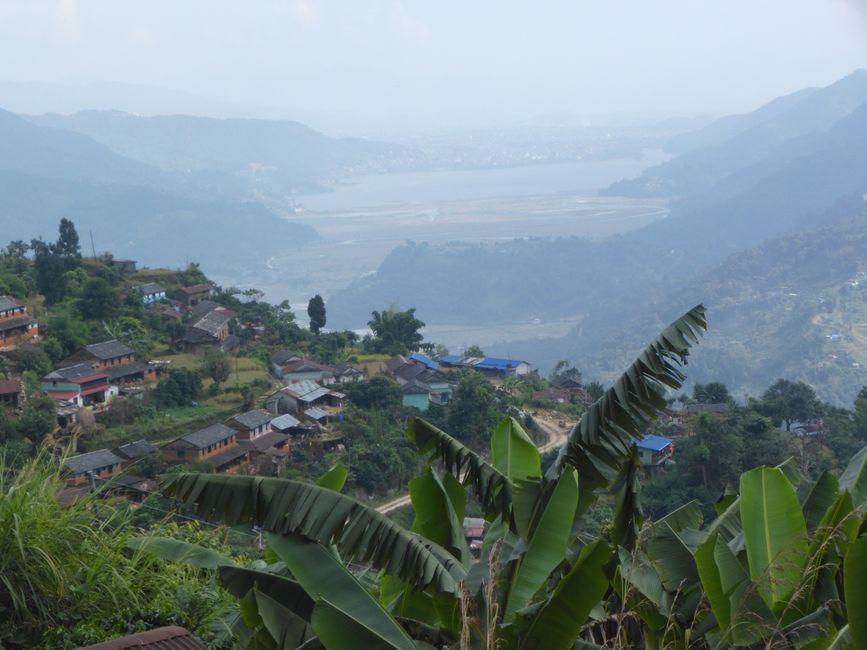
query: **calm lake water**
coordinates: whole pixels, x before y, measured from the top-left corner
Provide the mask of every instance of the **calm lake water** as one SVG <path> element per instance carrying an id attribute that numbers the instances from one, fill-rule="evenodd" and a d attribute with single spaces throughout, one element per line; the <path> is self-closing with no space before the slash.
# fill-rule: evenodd
<path id="1" fill-rule="evenodd" d="M 589 161 L 474 170 L 393 173 L 354 177 L 338 185 L 332 192 L 298 196 L 297 201 L 306 211 L 336 211 L 396 203 L 465 200 L 567 193 L 589 193 L 609 185 L 618 180 L 638 175 L 647 167 L 667 160 L 670 156 L 659 150 L 647 150 L 642 159 L 621 159 L 602 161 Z"/>

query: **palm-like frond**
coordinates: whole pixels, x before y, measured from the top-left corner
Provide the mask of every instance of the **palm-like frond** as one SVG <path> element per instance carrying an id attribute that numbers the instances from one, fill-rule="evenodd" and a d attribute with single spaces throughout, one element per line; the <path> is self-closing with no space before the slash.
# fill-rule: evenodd
<path id="1" fill-rule="evenodd" d="M 487 515 L 492 519 L 499 515 L 506 521 L 511 521 L 512 485 L 508 477 L 450 435 L 422 419 L 415 418 L 411 421 L 407 435 L 415 444 L 421 454 L 428 454 L 431 461 L 437 460 L 442 463 L 446 471 L 451 473 L 465 485 L 470 487 Z"/>
<path id="2" fill-rule="evenodd" d="M 582 489 L 592 489 L 607 485 L 615 473 L 620 471 L 632 445 L 632 437 L 641 435 L 647 426 L 667 404 L 663 396 L 664 388 L 679 389 L 686 376 L 679 369 L 686 361 L 690 348 L 706 329 L 705 308 L 698 304 L 667 327 L 640 353 L 638 357 L 605 393 L 602 397 L 589 407 L 571 433 L 568 442 L 549 472 L 548 478 L 558 475 L 566 463 L 578 469 Z"/>
<path id="3" fill-rule="evenodd" d="M 399 577 L 417 589 L 431 588 L 437 591 L 453 593 L 457 590 L 457 582 L 465 575 L 462 566 L 442 548 L 405 529 L 375 510 L 347 496 L 314 484 L 283 479 L 244 476 L 197 474 L 180 474 L 163 479 L 163 491 L 193 506 L 200 517 L 231 523 L 248 522 L 257 524 L 267 531 L 282 534 L 294 533 L 323 544 L 335 544 L 344 559 L 366 563 Z"/>

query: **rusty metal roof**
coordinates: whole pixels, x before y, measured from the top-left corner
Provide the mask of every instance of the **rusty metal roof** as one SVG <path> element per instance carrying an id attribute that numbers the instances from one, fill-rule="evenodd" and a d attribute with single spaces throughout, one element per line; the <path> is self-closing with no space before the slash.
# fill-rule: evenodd
<path id="1" fill-rule="evenodd" d="M 124 650 L 136 648 L 142 650 L 207 650 L 206 646 L 197 639 L 186 629 L 178 626 L 167 626 L 97 644 L 78 648 L 75 650 Z"/>

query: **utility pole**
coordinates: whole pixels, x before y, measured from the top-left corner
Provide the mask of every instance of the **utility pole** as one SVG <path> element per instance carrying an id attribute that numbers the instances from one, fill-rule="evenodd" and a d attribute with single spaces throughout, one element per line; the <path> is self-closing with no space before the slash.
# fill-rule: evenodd
<path id="1" fill-rule="evenodd" d="M 96 259 L 96 255 L 94 241 L 92 233 L 92 229 L 90 229 L 89 232 L 92 250 L 92 255 L 93 259 Z"/>

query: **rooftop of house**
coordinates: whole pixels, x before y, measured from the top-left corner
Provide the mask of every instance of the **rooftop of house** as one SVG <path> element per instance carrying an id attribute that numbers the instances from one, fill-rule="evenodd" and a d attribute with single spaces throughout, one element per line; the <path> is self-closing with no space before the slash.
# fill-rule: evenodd
<path id="1" fill-rule="evenodd" d="M 95 357 L 101 360 L 108 360 L 123 356 L 134 355 L 135 351 L 124 343 L 116 339 L 87 345 L 83 348 Z"/>
<path id="2" fill-rule="evenodd" d="M 673 443 L 671 439 L 651 434 L 640 440 L 634 439 L 636 446 L 640 449 L 646 449 L 655 452 L 661 451 Z"/>
<path id="3" fill-rule="evenodd" d="M 283 366 L 283 371 L 287 373 L 312 372 L 320 371 L 321 372 L 333 373 L 333 368 L 309 359 L 302 358 L 300 359 L 292 359 L 281 365 Z"/>
<path id="4" fill-rule="evenodd" d="M 409 361 L 402 355 L 398 354 L 385 361 L 385 366 L 389 372 L 394 373 L 400 368 L 406 365 Z"/>
<path id="5" fill-rule="evenodd" d="M 192 321 L 196 321 L 206 315 L 210 312 L 219 309 L 224 309 L 228 312 L 232 312 L 215 301 L 208 299 L 206 299 L 199 302 L 195 305 L 191 307 L 189 311 Z"/>
<path id="6" fill-rule="evenodd" d="M 133 287 L 144 295 L 152 295 L 160 293 L 165 293 L 165 288 L 154 282 L 150 282 Z"/>
<path id="7" fill-rule="evenodd" d="M 244 427 L 251 430 L 270 423 L 273 417 L 271 413 L 261 410 L 253 410 L 236 415 L 229 419 L 232 420 Z"/>
<path id="8" fill-rule="evenodd" d="M 328 416 L 327 412 L 321 409 L 314 407 L 312 407 L 304 411 L 304 415 L 313 419 L 318 420 Z"/>
<path id="9" fill-rule="evenodd" d="M 0 311 L 6 311 L 14 309 L 24 307 L 23 303 L 12 297 L 7 295 L 2 295 L 0 298 Z"/>
<path id="10" fill-rule="evenodd" d="M 284 430 L 297 427 L 301 424 L 299 420 L 290 414 L 284 414 L 272 419 L 271 422 L 271 426 L 279 430 Z"/>
<path id="11" fill-rule="evenodd" d="M 407 363 L 392 371 L 395 376 L 405 381 L 410 381 L 427 371 L 427 369 L 424 365 L 416 363 Z"/>
<path id="12" fill-rule="evenodd" d="M 193 323 L 191 327 L 205 332 L 211 335 L 216 335 L 220 329 L 224 326 L 231 320 L 232 316 L 230 311 L 222 308 L 212 310 Z"/>
<path id="13" fill-rule="evenodd" d="M 198 284 L 179 288 L 178 291 L 187 295 L 193 295 L 210 291 L 211 287 L 207 284 Z"/>
<path id="14" fill-rule="evenodd" d="M 141 650 L 207 650 L 206 646 L 199 641 L 186 629 L 178 626 L 167 626 L 107 641 L 93 645 L 79 647 L 75 650 L 128 650 L 132 649 Z"/>
<path id="15" fill-rule="evenodd" d="M 6 380 L 0 380 L 0 395 L 7 395 L 20 393 L 22 389 L 21 381 L 14 379 L 8 379 Z"/>
<path id="16" fill-rule="evenodd" d="M 339 375 L 363 374 L 361 371 L 350 364 L 345 362 L 341 362 L 334 366 L 335 375 L 341 376 Z"/>
<path id="17" fill-rule="evenodd" d="M 44 380 L 51 381 L 64 381 L 72 383 L 81 383 L 98 379 L 108 379 L 108 375 L 102 372 L 97 372 L 90 363 L 80 363 L 70 366 L 56 369 L 44 377 Z"/>
<path id="18" fill-rule="evenodd" d="M 290 361 L 301 358 L 293 352 L 286 350 L 282 350 L 275 352 L 271 355 L 270 360 L 275 364 L 281 366 Z"/>
<path id="19" fill-rule="evenodd" d="M 442 363 L 450 365 L 455 365 L 468 366 L 481 369 L 496 370 L 507 370 L 516 368 L 522 364 L 531 365 L 527 362 L 522 360 L 491 357 L 486 357 L 482 358 L 476 357 L 464 357 L 457 355 L 446 355 L 441 358 Z"/>
<path id="20" fill-rule="evenodd" d="M 36 321 L 31 316 L 27 315 L 20 316 L 0 321 L 0 331 L 6 331 L 30 325 Z"/>
<path id="21" fill-rule="evenodd" d="M 292 397 L 301 397 L 322 389 L 322 387 L 317 382 L 307 379 L 290 382 L 286 387 L 282 389 L 284 393 Z"/>
<path id="22" fill-rule="evenodd" d="M 183 436 L 178 439 L 188 443 L 200 449 L 206 448 L 209 446 L 236 435 L 234 430 L 222 424 L 215 424 L 205 428 Z"/>
<path id="23" fill-rule="evenodd" d="M 111 451 L 107 449 L 102 449 L 95 451 L 86 453 L 66 458 L 63 462 L 64 466 L 76 474 L 81 474 L 120 463 L 121 459 Z"/>
<path id="24" fill-rule="evenodd" d="M 248 450 L 241 446 L 237 446 L 224 450 L 204 460 L 213 467 L 217 469 L 247 455 Z"/>
<path id="25" fill-rule="evenodd" d="M 412 380 L 401 387 L 402 392 L 409 395 L 414 394 L 429 394 L 429 388 L 424 386 L 416 380 Z"/>
<path id="26" fill-rule="evenodd" d="M 125 378 L 134 375 L 147 372 L 152 366 L 144 363 L 130 363 L 132 364 L 127 364 L 108 367 L 101 371 L 108 376 L 109 381 L 113 381 Z"/>
<path id="27" fill-rule="evenodd" d="M 136 441 L 119 446 L 115 450 L 116 454 L 128 460 L 139 458 L 156 452 L 157 448 L 149 442 L 143 439 Z"/>
<path id="28" fill-rule="evenodd" d="M 423 354 L 419 353 L 412 353 L 408 358 L 409 360 L 421 363 L 425 365 L 428 369 L 435 370 L 439 367 L 439 363 L 427 356 Z"/>

